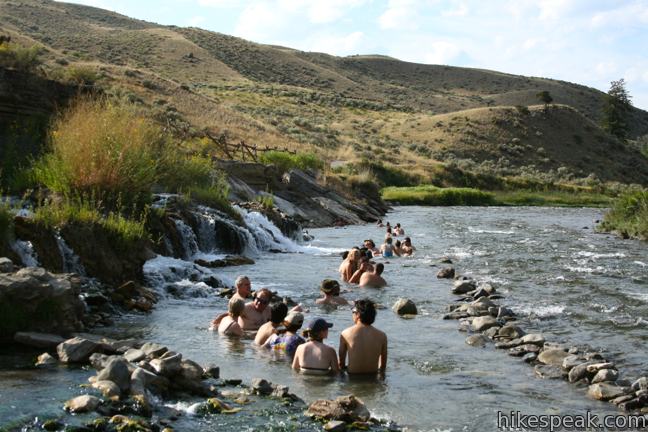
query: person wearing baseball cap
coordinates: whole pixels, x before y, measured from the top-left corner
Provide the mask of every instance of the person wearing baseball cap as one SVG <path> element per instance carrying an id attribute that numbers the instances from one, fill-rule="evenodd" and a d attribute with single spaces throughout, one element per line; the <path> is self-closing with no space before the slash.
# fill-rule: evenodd
<path id="1" fill-rule="evenodd" d="M 317 304 L 336 305 L 344 305 L 348 304 L 347 300 L 340 296 L 339 295 L 340 291 L 340 287 L 339 283 L 335 280 L 331 279 L 324 279 L 320 285 L 320 290 L 324 295 L 324 297 L 317 299 L 315 303 Z"/>
<path id="2" fill-rule="evenodd" d="M 308 323 L 303 332 L 304 336 L 309 338 L 309 341 L 297 347 L 293 361 L 292 368 L 305 374 L 324 375 L 332 373 L 336 373 L 339 371 L 338 358 L 335 349 L 323 343 L 324 339 L 328 336 L 328 330 L 334 325 L 321 318 L 315 318 Z"/>

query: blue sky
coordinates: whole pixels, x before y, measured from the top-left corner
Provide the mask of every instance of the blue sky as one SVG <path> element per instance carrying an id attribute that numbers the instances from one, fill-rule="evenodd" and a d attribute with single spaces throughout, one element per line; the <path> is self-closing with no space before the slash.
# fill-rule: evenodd
<path id="1" fill-rule="evenodd" d="M 579 83 L 607 91 L 610 81 L 624 78 L 635 106 L 648 111 L 648 0 L 613 1 L 589 0 L 421 0 L 324 0 L 320 1 L 298 0 L 78 0 L 73 2 L 109 9 L 132 17 L 167 25 L 194 26 L 240 37 L 261 43 L 282 45 L 306 51 L 318 51 L 342 56 L 356 54 L 382 54 L 413 62 L 483 68 L 509 73 L 558 79 Z"/>

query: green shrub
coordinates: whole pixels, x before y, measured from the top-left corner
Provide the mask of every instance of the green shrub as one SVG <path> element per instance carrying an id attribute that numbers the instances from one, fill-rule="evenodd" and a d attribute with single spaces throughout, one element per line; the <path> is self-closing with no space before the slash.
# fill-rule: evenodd
<path id="1" fill-rule="evenodd" d="M 99 75 L 93 68 L 85 66 L 70 66 L 66 71 L 65 75 L 68 81 L 81 85 L 92 85 L 99 80 Z"/>
<path id="2" fill-rule="evenodd" d="M 389 187 L 382 189 L 381 193 L 384 200 L 397 202 L 402 205 L 420 205 L 443 206 L 465 205 L 469 206 L 484 205 L 492 205 L 496 203 L 493 194 L 470 188 L 440 188 L 430 185 L 424 185 L 412 187 Z"/>
<path id="3" fill-rule="evenodd" d="M 2 245 L 7 245 L 11 243 L 13 239 L 14 232 L 13 227 L 13 221 L 14 217 L 10 207 L 5 201 L 0 201 L 0 250 L 3 249 Z"/>
<path id="4" fill-rule="evenodd" d="M 41 50 L 39 46 L 33 46 L 28 48 L 6 41 L 0 43 L 0 66 L 25 71 L 32 71 L 38 67 L 41 63 L 38 57 Z"/>
<path id="5" fill-rule="evenodd" d="M 272 209 L 274 206 L 274 196 L 270 194 L 260 194 L 260 195 L 255 196 L 254 201 L 258 202 L 264 209 Z"/>
<path id="6" fill-rule="evenodd" d="M 286 172 L 294 168 L 319 170 L 324 167 L 324 162 L 314 154 L 310 153 L 300 153 L 294 154 L 282 151 L 270 151 L 262 153 L 259 159 L 261 163 L 274 165 L 282 172 Z"/>
<path id="7" fill-rule="evenodd" d="M 605 216 L 603 221 L 598 228 L 604 231 L 615 231 L 626 237 L 638 238 L 648 240 L 648 190 L 626 192 L 616 200 L 611 209 Z"/>

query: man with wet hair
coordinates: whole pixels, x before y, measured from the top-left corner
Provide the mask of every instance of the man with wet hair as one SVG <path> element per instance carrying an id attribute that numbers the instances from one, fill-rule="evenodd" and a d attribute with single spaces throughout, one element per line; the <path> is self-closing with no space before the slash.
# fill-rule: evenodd
<path id="1" fill-rule="evenodd" d="M 381 276 L 384 270 L 384 263 L 378 263 L 372 271 L 367 271 L 362 274 L 359 279 L 359 286 L 364 287 L 381 288 L 387 285 L 386 280 Z"/>
<path id="2" fill-rule="evenodd" d="M 270 320 L 271 316 L 271 311 L 268 307 L 273 294 L 266 288 L 263 288 L 258 291 L 255 294 L 254 300 L 246 304 L 243 314 L 239 318 L 239 324 L 244 331 L 256 331 L 264 324 Z"/>
<path id="3" fill-rule="evenodd" d="M 288 313 L 288 306 L 284 303 L 274 303 L 270 309 L 270 321 L 262 325 L 257 332 L 254 342 L 257 345 L 263 345 L 271 336 L 277 332 L 277 328 L 282 325 L 283 322 Z"/>
<path id="4" fill-rule="evenodd" d="M 340 285 L 336 280 L 330 279 L 324 279 L 320 285 L 320 290 L 325 296 L 317 299 L 315 303 L 317 304 L 336 305 L 344 305 L 348 304 L 348 301 L 339 295 L 340 289 Z"/>
<path id="5" fill-rule="evenodd" d="M 251 282 L 248 276 L 241 275 L 236 278 L 234 285 L 235 291 L 230 300 L 242 300 L 245 302 L 250 295 L 251 291 Z M 219 315 L 211 322 L 212 328 L 218 328 L 222 319 L 228 316 L 228 311 Z"/>
<path id="6" fill-rule="evenodd" d="M 379 372 L 383 373 L 386 368 L 388 351 L 386 334 L 372 326 L 375 320 L 376 312 L 374 303 L 368 299 L 363 299 L 355 302 L 355 306 L 352 310 L 354 325 L 344 330 L 340 335 L 339 352 L 340 369 L 347 369 L 348 374 L 373 374 Z M 348 353 L 348 368 L 345 364 Z"/>

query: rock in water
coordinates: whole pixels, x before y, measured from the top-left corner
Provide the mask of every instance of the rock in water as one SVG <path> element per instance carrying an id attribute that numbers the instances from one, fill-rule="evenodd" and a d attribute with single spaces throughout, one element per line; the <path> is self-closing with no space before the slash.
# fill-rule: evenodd
<path id="1" fill-rule="evenodd" d="M 452 291 L 453 294 L 465 294 L 476 289 L 476 284 L 474 280 L 456 280 L 454 284 Z"/>
<path id="2" fill-rule="evenodd" d="M 58 335 L 44 333 L 32 332 L 17 332 L 14 336 L 14 340 L 19 343 L 24 345 L 38 348 L 51 349 L 55 348 L 66 339 Z"/>
<path id="3" fill-rule="evenodd" d="M 96 343 L 82 338 L 77 337 L 70 339 L 63 342 L 57 346 L 57 353 L 61 362 L 68 363 L 82 363 L 87 362 L 91 354 L 101 351 L 102 347 Z"/>
<path id="4" fill-rule="evenodd" d="M 619 375 L 618 371 L 611 369 L 600 369 L 592 379 L 591 382 L 593 384 L 604 382 L 614 382 L 618 379 Z"/>
<path id="5" fill-rule="evenodd" d="M 438 277 L 436 278 L 454 278 L 455 274 L 455 269 L 452 267 L 447 267 L 440 269 L 436 276 Z"/>
<path id="6" fill-rule="evenodd" d="M 42 366 L 53 365 L 57 363 L 57 360 L 48 353 L 44 353 L 40 355 L 39 355 L 37 359 L 36 366 Z"/>
<path id="7" fill-rule="evenodd" d="M 412 300 L 403 298 L 400 298 L 394 305 L 391 309 L 399 315 L 416 315 L 418 312 L 416 306 Z"/>
<path id="8" fill-rule="evenodd" d="M 13 262 L 8 258 L 4 257 L 0 257 L 0 273 L 9 273 L 13 272 L 14 268 Z"/>
<path id="9" fill-rule="evenodd" d="M 560 349 L 546 349 L 540 353 L 538 357 L 538 361 L 546 365 L 561 367 L 564 359 L 570 354 Z"/>
<path id="10" fill-rule="evenodd" d="M 480 334 L 476 334 L 467 337 L 465 343 L 471 346 L 480 347 L 484 346 L 488 343 L 489 339 L 485 336 Z"/>
<path id="11" fill-rule="evenodd" d="M 264 379 L 257 378 L 252 381 L 252 387 L 253 393 L 263 396 L 266 396 L 272 394 L 274 390 L 271 383 Z"/>
<path id="12" fill-rule="evenodd" d="M 94 411 L 101 403 L 101 399 L 94 396 L 88 395 L 82 395 L 65 402 L 64 409 L 70 412 L 75 413 L 82 413 Z"/>
<path id="13" fill-rule="evenodd" d="M 92 387 L 97 389 L 101 391 L 104 397 L 111 398 L 120 396 L 121 392 L 119 386 L 115 383 L 111 381 L 107 380 L 102 380 L 96 381 L 92 384 Z"/>
<path id="14" fill-rule="evenodd" d="M 130 379 L 131 373 L 129 370 L 128 363 L 123 357 L 112 357 L 107 363 L 105 367 L 101 370 L 97 376 L 97 381 L 110 381 L 116 384 L 123 393 L 127 392 L 130 387 Z"/>
<path id="15" fill-rule="evenodd" d="M 606 383 L 597 383 L 589 386 L 587 394 L 591 398 L 599 400 L 605 400 L 605 401 L 619 397 L 624 395 L 628 393 L 627 389 L 610 384 Z"/>
<path id="16" fill-rule="evenodd" d="M 338 420 L 350 423 L 357 421 L 366 421 L 370 419 L 370 414 L 363 402 L 352 395 L 347 396 L 341 396 L 334 400 L 317 400 L 311 404 L 305 414 L 310 417 L 317 417 L 329 420 Z"/>
<path id="17" fill-rule="evenodd" d="M 490 316 L 484 316 L 482 317 L 477 317 L 473 319 L 472 324 L 472 329 L 475 331 L 481 331 L 486 330 L 492 327 L 499 326 L 498 321 L 494 317 Z"/>

